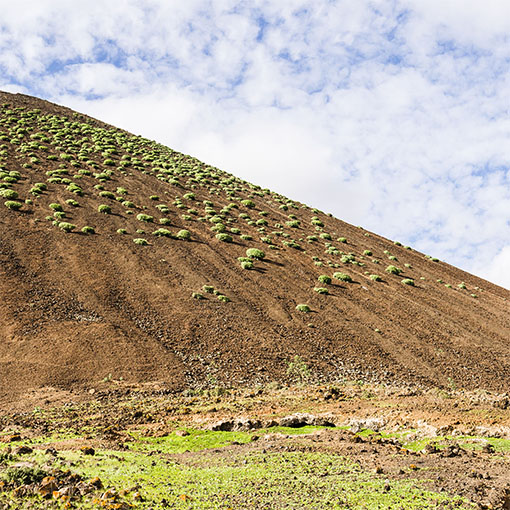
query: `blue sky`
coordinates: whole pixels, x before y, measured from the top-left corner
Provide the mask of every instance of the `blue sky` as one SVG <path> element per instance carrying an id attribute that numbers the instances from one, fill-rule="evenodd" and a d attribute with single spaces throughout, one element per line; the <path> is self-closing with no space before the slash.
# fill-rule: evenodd
<path id="1" fill-rule="evenodd" d="M 0 0 L 0 89 L 36 95 L 69 106 L 180 150 L 246 179 L 329 212 L 342 219 L 404 243 L 510 288 L 510 4 L 505 0 L 448 0 L 250 1 L 79 1 L 53 0 L 8 2 Z"/>

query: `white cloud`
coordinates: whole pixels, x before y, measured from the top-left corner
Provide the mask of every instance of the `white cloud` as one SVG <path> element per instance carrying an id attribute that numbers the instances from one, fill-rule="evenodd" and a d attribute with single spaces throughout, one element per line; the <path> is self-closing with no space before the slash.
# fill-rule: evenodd
<path id="1" fill-rule="evenodd" d="M 510 289 L 510 245 L 506 245 L 500 250 L 492 260 L 485 261 L 485 263 L 478 262 L 473 266 L 476 273 L 490 281 L 495 282 L 504 287 Z"/>
<path id="2" fill-rule="evenodd" d="M 0 24 L 0 88 L 37 93 L 193 155 L 251 181 L 326 210 L 343 219 L 400 240 L 466 269 L 489 275 L 499 284 L 510 285 L 502 274 L 510 228 L 507 220 L 510 207 L 510 129 L 508 91 L 510 84 L 509 4 L 504 0 L 480 3 L 451 0 L 376 2 L 257 1 L 247 4 L 231 0 L 179 2 L 150 1 L 70 2 L 56 0 L 44 2 L 5 3 Z M 491 261 L 489 270 L 478 265 L 478 260 Z"/>

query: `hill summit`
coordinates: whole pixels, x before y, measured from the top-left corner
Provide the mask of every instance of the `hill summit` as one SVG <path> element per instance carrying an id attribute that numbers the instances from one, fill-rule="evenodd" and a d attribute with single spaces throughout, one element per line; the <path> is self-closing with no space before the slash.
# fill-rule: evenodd
<path id="1" fill-rule="evenodd" d="M 25 95 L 0 93 L 0 394 L 8 397 L 35 387 L 79 388 L 108 376 L 133 382 L 160 381 L 173 390 L 210 385 L 255 384 L 298 377 L 318 381 L 354 380 L 503 390 L 510 379 L 510 322 L 506 290 L 430 257 L 271 191 L 255 186 L 187 155 L 60 106 Z"/>

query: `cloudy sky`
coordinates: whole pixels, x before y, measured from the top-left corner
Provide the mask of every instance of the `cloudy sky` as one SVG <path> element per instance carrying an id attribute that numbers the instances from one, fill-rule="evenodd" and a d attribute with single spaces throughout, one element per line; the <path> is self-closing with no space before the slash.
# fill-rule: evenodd
<path id="1" fill-rule="evenodd" d="M 506 0 L 284 0 L 276 1 L 178 0 L 0 0 L 0 89 L 31 94 L 66 105 L 199 158 L 243 178 L 323 210 L 510 288 L 510 2 Z"/>

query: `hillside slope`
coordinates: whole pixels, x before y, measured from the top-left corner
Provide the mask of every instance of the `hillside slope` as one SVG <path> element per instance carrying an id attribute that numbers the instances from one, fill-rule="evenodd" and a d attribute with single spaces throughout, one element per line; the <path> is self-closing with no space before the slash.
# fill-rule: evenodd
<path id="1" fill-rule="evenodd" d="M 510 321 L 507 290 L 319 211 L 243 181 L 195 159 L 54 104 L 27 96 L 0 93 L 0 388 L 4 398 L 37 386 L 80 387 L 109 375 L 129 381 L 162 381 L 175 389 L 208 384 L 243 384 L 285 379 L 289 361 L 298 354 L 318 380 L 358 379 L 505 390 L 510 379 Z M 249 248 L 264 250 L 263 260 L 246 256 Z M 299 304 L 309 305 L 309 313 L 295 309 Z M 386 271 L 392 265 L 399 274 Z"/>

